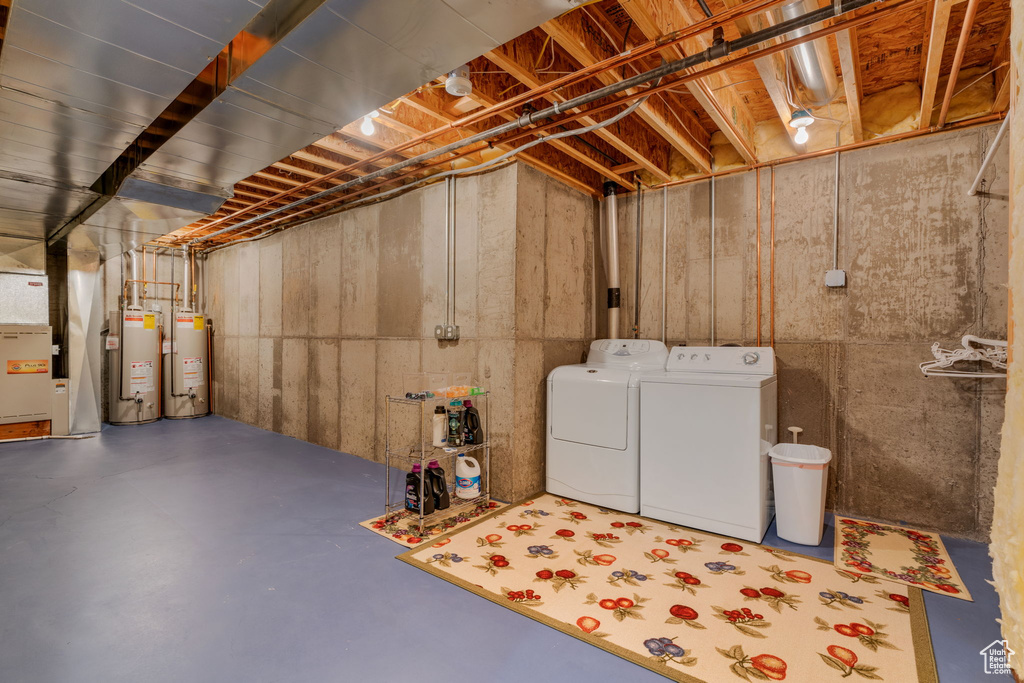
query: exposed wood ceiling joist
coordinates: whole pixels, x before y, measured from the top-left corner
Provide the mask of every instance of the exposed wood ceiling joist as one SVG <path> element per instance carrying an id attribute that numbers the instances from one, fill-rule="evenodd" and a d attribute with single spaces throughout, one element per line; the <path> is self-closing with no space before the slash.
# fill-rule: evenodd
<path id="1" fill-rule="evenodd" d="M 919 129 L 927 129 L 931 124 L 931 118 L 934 107 L 942 60 L 951 12 L 957 0 L 934 0 L 932 5 L 930 26 L 928 32 L 928 46 L 921 78 L 922 95 L 919 119 Z"/>
<path id="2" fill-rule="evenodd" d="M 615 124 L 614 129 L 606 128 L 598 130 L 594 134 L 608 143 L 620 153 L 639 164 L 647 171 L 664 182 L 671 178 L 668 167 L 667 143 L 649 129 L 641 128 L 631 116 Z M 542 86 L 544 82 L 533 65 L 544 44 L 544 40 L 535 31 L 519 37 L 485 55 L 490 61 L 532 90 Z M 589 89 L 586 85 L 563 88 L 561 92 L 544 94 L 544 99 L 553 104 L 562 102 Z M 590 126 L 610 117 L 605 115 L 599 119 L 592 116 L 580 118 L 583 125 Z"/>
<path id="3" fill-rule="evenodd" d="M 733 146 L 749 164 L 757 161 L 752 142 L 755 121 L 746 104 L 731 87 L 731 79 L 725 74 L 715 74 L 705 79 L 698 79 L 686 84 L 687 89 L 704 109 Z M 622 4 L 623 8 L 641 32 L 649 39 L 659 39 L 669 33 L 695 23 L 688 9 L 679 0 L 631 0 Z M 681 44 L 665 48 L 662 52 L 663 57 L 669 61 L 680 59 L 689 54 L 695 54 L 707 48 L 710 44 L 705 35 L 684 40 Z"/>
<path id="4" fill-rule="evenodd" d="M 838 32 L 835 36 L 839 58 L 852 133 L 854 141 L 859 142 L 864 140 L 860 106 L 862 95 L 861 81 L 856 28 Z"/>
<path id="5" fill-rule="evenodd" d="M 661 97 L 653 97 L 638 107 L 637 115 L 697 167 L 706 172 L 711 171 L 710 136 L 691 113 L 681 110 L 674 117 Z M 540 28 L 546 33 L 577 62 L 584 66 L 591 66 L 618 53 L 616 47 L 610 44 L 604 36 L 588 24 L 594 19 L 585 11 L 570 14 L 545 23 Z M 602 85 L 610 85 L 621 80 L 620 75 L 611 71 L 605 71 L 598 74 L 597 79 Z M 636 88 L 626 92 L 634 93 Z"/>

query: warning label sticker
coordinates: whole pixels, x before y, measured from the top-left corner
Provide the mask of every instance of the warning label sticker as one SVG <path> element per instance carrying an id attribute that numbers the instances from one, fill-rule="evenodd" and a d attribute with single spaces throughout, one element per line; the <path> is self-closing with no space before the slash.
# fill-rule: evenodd
<path id="1" fill-rule="evenodd" d="M 49 360 L 9 360 L 7 363 L 7 374 L 32 374 L 47 373 L 49 370 Z"/>
<path id="2" fill-rule="evenodd" d="M 67 393 L 67 385 L 62 383 L 56 383 L 55 386 L 55 394 L 63 394 Z"/>
<path id="3" fill-rule="evenodd" d="M 156 329 L 156 318 L 155 314 L 146 313 L 148 314 L 144 314 L 144 321 L 143 325 L 144 329 Z"/>
<path id="4" fill-rule="evenodd" d="M 204 329 L 205 317 L 201 315 L 196 315 L 198 316 L 194 316 L 194 330 L 200 330 Z"/>
<path id="5" fill-rule="evenodd" d="M 147 393 L 155 390 L 154 379 L 154 363 L 150 360 L 145 361 L 131 361 L 130 380 L 130 393 Z"/>
<path id="6" fill-rule="evenodd" d="M 140 313 L 138 314 L 126 314 L 124 317 L 124 327 L 137 328 L 143 328 L 144 315 Z"/>
<path id="7" fill-rule="evenodd" d="M 176 324 L 179 329 L 194 329 L 195 322 L 194 321 L 194 316 L 190 315 L 180 314 L 176 316 Z"/>
<path id="8" fill-rule="evenodd" d="M 183 359 L 184 385 L 185 388 L 193 388 L 203 386 L 203 365 L 201 357 L 187 357 Z"/>
<path id="9" fill-rule="evenodd" d="M 119 337 L 115 335 L 109 335 L 106 339 L 105 346 L 106 350 L 115 350 L 119 349 Z"/>

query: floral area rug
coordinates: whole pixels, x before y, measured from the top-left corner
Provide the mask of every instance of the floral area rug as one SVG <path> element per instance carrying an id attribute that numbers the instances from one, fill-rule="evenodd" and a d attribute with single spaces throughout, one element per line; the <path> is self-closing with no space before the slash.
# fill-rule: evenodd
<path id="1" fill-rule="evenodd" d="M 490 600 L 677 681 L 782 680 L 819 683 L 846 678 L 925 683 L 937 681 L 922 593 L 918 588 L 890 585 L 881 590 L 875 577 L 837 570 L 831 563 L 764 546 L 717 536 L 544 494 L 467 525 L 398 557 L 402 560 Z"/>
<path id="2" fill-rule="evenodd" d="M 840 569 L 866 577 L 876 575 L 886 580 L 912 586 L 966 600 L 973 601 L 949 556 L 938 534 L 919 531 L 899 526 L 883 524 L 836 516 L 836 526 L 834 563 Z"/>
<path id="3" fill-rule="evenodd" d="M 445 533 L 479 518 L 483 515 L 501 508 L 506 504 L 493 501 L 471 510 L 465 510 L 454 516 L 440 520 L 433 524 L 427 526 L 425 531 L 419 529 L 419 518 L 417 513 L 403 510 L 392 515 L 377 517 L 359 523 L 360 526 L 408 547 L 417 547 L 430 538 Z"/>

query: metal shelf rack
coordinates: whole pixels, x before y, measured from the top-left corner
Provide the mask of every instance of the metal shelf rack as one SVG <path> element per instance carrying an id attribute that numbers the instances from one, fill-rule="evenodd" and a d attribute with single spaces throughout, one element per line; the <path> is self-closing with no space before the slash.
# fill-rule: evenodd
<path id="1" fill-rule="evenodd" d="M 432 460 L 438 460 L 447 475 L 454 474 L 457 455 L 482 451 L 481 495 L 471 499 L 461 499 L 456 497 L 453 487 L 449 489 L 451 503 L 449 507 L 424 515 L 421 506 L 418 517 L 421 532 L 430 526 L 465 511 L 490 504 L 490 435 L 488 424 L 490 391 L 482 393 L 456 397 L 436 396 L 419 399 L 385 396 L 385 462 L 386 468 L 385 519 L 405 510 L 404 485 L 401 500 L 392 502 L 391 479 L 391 470 L 393 466 L 407 472 L 411 470 L 412 464 L 420 464 L 422 472 L 426 473 L 428 463 Z M 431 422 L 436 405 L 448 405 L 452 400 L 472 400 L 480 413 L 482 430 L 485 436 L 483 443 L 466 446 L 441 448 L 433 445 L 432 440 L 424 437 L 432 432 Z M 405 446 L 392 445 L 392 408 L 398 408 L 418 410 L 418 436 L 411 445 Z M 420 501 L 424 498 L 426 477 L 420 477 Z"/>

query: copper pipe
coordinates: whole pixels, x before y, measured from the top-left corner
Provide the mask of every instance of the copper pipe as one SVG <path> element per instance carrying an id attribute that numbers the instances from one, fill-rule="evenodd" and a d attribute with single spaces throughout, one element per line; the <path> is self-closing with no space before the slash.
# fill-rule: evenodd
<path id="1" fill-rule="evenodd" d="M 208 369 L 208 393 L 209 413 L 214 414 L 214 394 L 213 381 L 214 373 L 213 362 L 212 329 L 209 320 L 206 324 L 208 349 L 207 347 Z"/>
<path id="2" fill-rule="evenodd" d="M 866 140 L 845 145 L 801 154 L 774 160 L 741 166 L 717 173 L 696 175 L 654 186 L 655 187 L 672 187 L 710 179 L 712 175 L 720 177 L 747 172 L 761 168 L 773 168 L 773 167 L 848 151 L 887 144 L 938 132 L 947 132 L 996 122 L 1006 118 L 1007 112 L 1001 112 L 954 123 L 941 130 L 937 126 Z"/>
<path id="3" fill-rule="evenodd" d="M 842 21 L 837 22 L 799 38 L 790 40 L 755 51 L 748 51 L 743 55 L 694 72 L 689 73 L 668 82 L 632 93 L 619 95 L 607 100 L 605 104 L 599 105 L 539 126 L 530 132 L 544 132 L 552 128 L 589 116 L 615 108 L 641 97 L 645 97 L 675 88 L 690 81 L 703 78 L 750 62 L 835 33 L 877 20 L 880 15 L 916 8 L 927 0 L 898 0 L 889 4 L 881 3 L 871 12 Z M 497 139 L 501 143 L 509 143 L 528 136 L 523 133 L 515 132 L 504 138 Z"/>
<path id="4" fill-rule="evenodd" d="M 770 219 L 770 319 L 770 345 L 773 349 L 775 345 L 775 202 L 776 198 L 775 189 L 775 182 L 774 165 L 771 169 Z"/>
<path id="5" fill-rule="evenodd" d="M 174 297 L 177 297 L 178 288 L 180 287 L 180 283 L 168 282 L 162 282 L 146 280 L 129 279 L 124 281 L 123 290 L 123 297 L 127 300 L 127 295 L 128 285 L 131 283 L 143 283 L 144 289 L 147 284 L 162 285 L 169 285 L 174 287 Z"/>
<path id="6" fill-rule="evenodd" d="M 761 306 L 761 296 L 762 292 L 761 279 L 762 275 L 761 268 L 762 257 L 761 236 L 761 212 L 760 189 L 760 168 L 757 168 L 755 176 L 756 192 L 756 250 L 757 264 L 756 268 L 757 294 L 756 312 L 757 317 L 756 336 L 756 346 L 761 346 L 761 319 L 762 315 Z"/>
<path id="7" fill-rule="evenodd" d="M 957 80 L 967 44 L 979 4 L 978 0 L 968 0 L 962 27 L 948 79 L 947 87 L 937 123 L 937 128 L 942 128 L 945 124 L 952 97 L 955 91 Z"/>
<path id="8" fill-rule="evenodd" d="M 613 69 L 689 39 L 725 24 L 769 9 L 790 0 L 767 0 L 758 4 L 748 3 L 728 9 L 715 17 L 706 19 L 672 35 L 672 37 L 649 41 L 630 50 L 628 54 L 617 55 L 557 79 L 538 88 L 485 108 L 420 135 L 354 163 L 282 192 L 249 208 L 265 206 L 268 201 L 273 201 L 312 187 L 322 182 L 335 178 L 352 170 L 356 170 L 421 143 L 429 141 L 445 133 L 494 116 L 565 86 Z"/>
<path id="9" fill-rule="evenodd" d="M 759 58 L 791 48 L 797 45 L 830 35 L 839 31 L 873 21 L 882 13 L 888 13 L 916 7 L 925 0 L 898 0 L 890 4 L 882 3 L 873 11 L 826 27 L 797 39 L 787 41 L 755 51 L 748 50 L 743 56 L 719 63 L 718 65 L 687 74 L 664 85 L 645 89 L 632 94 L 619 96 L 601 107 L 589 109 L 579 114 L 561 119 L 557 123 L 562 124 L 605 109 L 611 108 L 640 97 L 645 97 L 677 86 L 683 83 L 747 63 Z M 373 156 L 357 164 L 363 164 L 383 155 L 393 154 L 397 150 L 401 150 L 470 120 L 473 114 L 412 139 L 400 145 Z M 351 167 L 346 167 L 312 180 L 275 196 L 277 198 L 304 189 L 335 177 Z M 656 49 L 661 49 L 665 45 L 658 45 Z M 306 213 L 311 209 L 306 209 L 299 213 Z"/>

